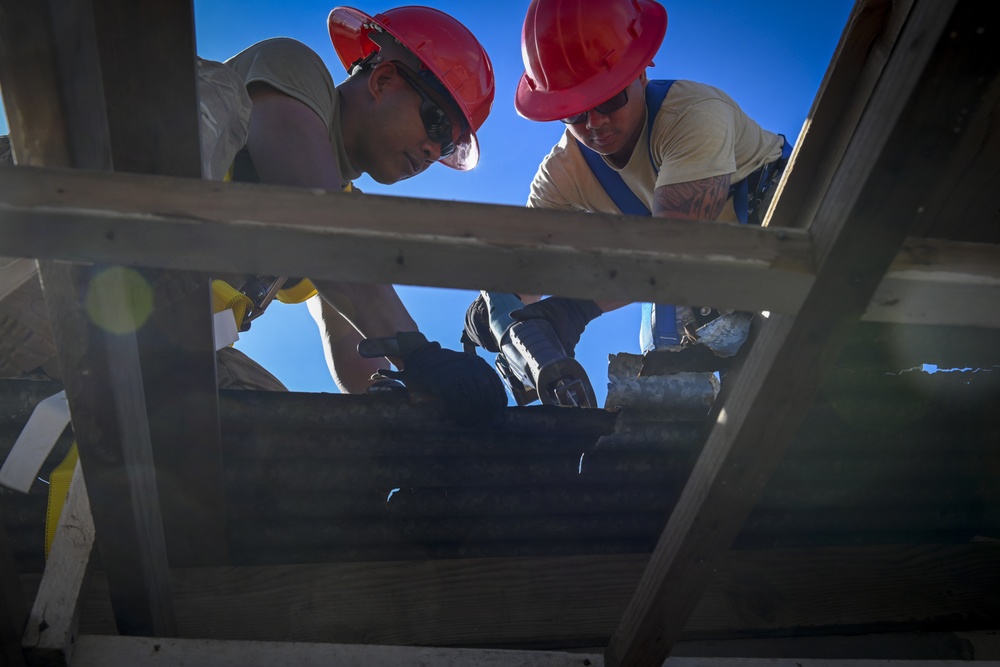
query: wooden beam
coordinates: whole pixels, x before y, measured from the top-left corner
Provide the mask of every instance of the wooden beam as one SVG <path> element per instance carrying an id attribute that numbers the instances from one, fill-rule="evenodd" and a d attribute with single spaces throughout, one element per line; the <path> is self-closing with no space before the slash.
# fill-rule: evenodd
<path id="1" fill-rule="evenodd" d="M 726 302 L 741 309 L 796 313 L 813 279 L 813 248 L 807 231 L 752 228 L 736 225 L 696 225 L 610 215 L 578 214 L 494 205 L 315 192 L 299 189 L 62 171 L 0 168 L 0 229 L 10 250 L 25 256 L 87 262 L 105 262 L 224 273 L 297 271 L 316 278 L 366 280 L 466 288 L 487 283 L 502 289 L 641 300 L 683 300 L 702 303 Z M 1000 247 L 908 238 L 871 303 L 864 319 L 886 322 L 1000 327 L 1000 311 L 992 307 L 1000 292 Z"/>
<path id="2" fill-rule="evenodd" d="M 81 636 L 75 667 L 140 667 L 173 664 L 197 664 L 203 667 L 261 667 L 278 664 L 316 665 L 339 664 L 362 664 L 374 667 L 415 667 L 429 665 L 440 667 L 601 667 L 606 664 L 601 655 L 542 651 L 518 651 L 491 649 L 407 647 L 243 641 L 238 642 L 206 639 L 162 639 L 98 636 Z M 966 661 L 923 659 L 885 660 L 849 659 L 675 657 L 666 661 L 663 667 L 962 667 Z M 999 667 L 1000 661 L 985 660 L 976 663 L 985 667 Z"/>
<path id="3" fill-rule="evenodd" d="M 701 302 L 708 297 L 742 306 L 758 306 L 764 293 L 774 294 L 766 300 L 774 311 L 795 310 L 811 281 L 812 251 L 807 232 L 720 224 L 704 225 L 601 214 L 579 214 L 508 206 L 346 194 L 283 187 L 65 172 L 39 172 L 9 168 L 0 179 L 0 232 L 5 236 L 5 252 L 15 255 L 214 271 L 218 273 L 251 272 L 306 275 L 319 279 L 363 280 L 459 287 L 478 285 L 601 297 L 629 295 L 640 298 L 669 294 Z M 732 284 L 755 285 L 748 298 Z M 46 229 L 49 242 L 40 242 L 37 230 Z"/>
<path id="4" fill-rule="evenodd" d="M 1000 302 L 1000 245 L 955 242 L 909 237 L 876 291 L 862 318 L 867 321 L 927 325 L 932 324 L 1000 328 L 1000 309 L 989 306 Z"/>
<path id="5" fill-rule="evenodd" d="M 193 3 L 189 0 L 144 5 L 114 0 L 92 0 L 102 72 L 115 171 L 201 178 L 201 173 Z"/>
<path id="6" fill-rule="evenodd" d="M 229 641 L 206 639 L 160 639 L 101 636 L 81 636 L 74 667 L 143 667 L 147 665 L 197 664 L 201 667 L 263 667 L 277 664 L 314 665 L 365 665 L 371 667 L 508 667 L 599 667 L 603 662 L 598 655 L 537 651 L 509 651 L 496 649 L 404 647 L 251 641 Z"/>
<path id="7" fill-rule="evenodd" d="M 525 648 L 604 646 L 627 605 L 648 559 L 648 554 L 321 563 L 289 565 L 172 569 L 172 587 L 180 636 L 285 641 Z M 815 634 L 954 629 L 995 626 L 1000 620 L 1000 599 L 991 593 L 1000 586 L 1000 544 L 985 542 L 960 545 L 922 545 L 730 550 L 684 628 L 682 641 Z M 114 634 L 104 573 L 96 572 L 81 625 L 82 634 Z M 24 575 L 25 587 L 30 591 L 34 577 Z"/>
<path id="8" fill-rule="evenodd" d="M 24 658 L 21 648 L 21 637 L 27 620 L 27 606 L 18 573 L 18 568 L 13 553 L 4 519 L 2 502 L 0 502 L 0 663 L 14 667 L 24 667 Z"/>
<path id="9" fill-rule="evenodd" d="M 604 654 L 609 665 L 660 665 L 671 651 L 721 557 L 732 542 L 810 406 L 823 379 L 922 210 L 913 193 L 932 200 L 939 177 L 934 162 L 955 143 L 950 116 L 960 108 L 971 114 L 993 112 L 980 106 L 985 87 L 993 80 L 1000 56 L 987 37 L 973 31 L 983 20 L 971 3 L 960 4 L 951 23 L 953 3 L 924 0 L 912 10 L 812 224 L 817 251 L 818 275 L 797 317 L 773 316 L 760 327 L 745 359 L 731 374 L 713 410 L 714 427 L 659 541 L 636 592 Z M 953 31 L 964 36 L 959 40 L 947 37 Z"/>
<path id="10" fill-rule="evenodd" d="M 146 270 L 154 300 L 151 318 L 138 331 L 139 354 L 168 555 L 171 564 L 192 566 L 225 563 L 227 559 L 224 482 L 222 476 L 217 387 L 210 284 L 208 275 Z M 94 0 L 97 42 L 100 55 L 115 171 L 201 178 L 201 169 L 193 7 L 191 1 L 145 4 L 105 0 Z"/>
<path id="11" fill-rule="evenodd" d="M 95 534 L 85 482 L 78 462 L 59 521 L 40 586 L 30 613 L 22 641 L 25 653 L 32 664 L 63 666 L 69 666 L 76 640 L 79 620 L 86 598 L 92 564 L 91 555 Z"/>
<path id="12" fill-rule="evenodd" d="M 120 272 L 108 280 L 92 284 L 90 269 L 74 269 L 64 264 L 41 263 L 40 270 L 49 316 L 59 348 L 59 359 L 83 467 L 92 480 L 92 503 L 104 565 L 113 573 L 112 588 L 121 633 L 172 634 L 173 621 L 167 569 L 135 339 L 135 319 Z M 111 169 L 110 145 L 93 17 L 88 1 L 52 5 L 47 2 L 27 3 L 6 0 L 0 4 L 1 43 L 0 70 L 5 109 L 14 109 L 11 119 L 12 144 L 17 162 L 32 165 L 65 165 L 98 170 Z M 119 325 L 117 333 L 94 323 L 93 315 L 104 315 L 106 324 Z"/>
<path id="13" fill-rule="evenodd" d="M 790 161 L 765 218 L 764 225 L 776 227 L 806 227 L 812 222 L 875 87 L 881 76 L 902 28 L 914 5 L 914 0 L 856 0 L 841 37 L 795 145 Z"/>

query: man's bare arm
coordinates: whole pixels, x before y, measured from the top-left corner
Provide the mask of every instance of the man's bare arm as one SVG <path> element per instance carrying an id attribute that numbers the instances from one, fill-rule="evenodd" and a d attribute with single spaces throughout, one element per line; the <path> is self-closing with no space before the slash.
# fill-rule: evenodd
<path id="1" fill-rule="evenodd" d="M 351 393 L 362 393 L 368 388 L 371 376 L 381 368 L 389 368 L 389 361 L 384 358 L 374 359 L 362 358 L 357 351 L 357 346 L 363 337 L 344 317 L 327 302 L 321 298 L 314 298 L 307 302 L 309 311 L 317 325 L 323 342 L 324 353 L 330 374 L 342 392 Z"/>
<path id="2" fill-rule="evenodd" d="M 329 139 L 329 132 L 324 121 L 306 104 L 267 85 L 258 83 L 249 85 L 248 91 L 253 104 L 247 142 L 247 147 L 262 183 L 325 189 L 335 191 L 342 190 L 340 168 Z"/>

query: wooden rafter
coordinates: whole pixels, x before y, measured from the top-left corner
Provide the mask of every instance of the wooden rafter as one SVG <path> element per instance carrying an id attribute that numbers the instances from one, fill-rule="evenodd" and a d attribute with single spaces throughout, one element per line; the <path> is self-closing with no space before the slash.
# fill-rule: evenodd
<path id="1" fill-rule="evenodd" d="M 113 573 L 112 586 L 122 632 L 172 633 L 173 622 L 162 533 L 134 328 L 113 334 L 93 324 L 80 298 L 89 288 L 91 270 L 44 262 L 39 267 L 62 369 L 72 369 L 63 378 L 83 466 L 95 481 L 92 502 L 105 567 Z M 0 67 L 5 107 L 16 111 L 11 115 L 12 143 L 17 160 L 23 164 L 68 166 L 106 170 L 111 168 L 111 154 L 93 16 L 86 2 L 64 4 L 3 2 L 0 6 L 3 34 Z M 121 298 L 119 281 L 92 289 L 91 299 L 104 306 L 104 316 L 121 324 L 134 319 Z M 47 114 L 33 114 L 35 108 L 46 108 Z"/>
<path id="2" fill-rule="evenodd" d="M 225 563 L 227 558 L 224 485 L 221 474 L 214 338 L 212 329 L 210 284 L 207 275 L 145 271 L 156 299 L 150 319 L 138 332 L 140 362 L 168 556 L 172 565 L 201 565 Z M 93 0 L 115 172 L 200 178 L 201 174 L 193 10 L 191 2 L 157 3 L 151 6 L 114 0 Z"/>
<path id="3" fill-rule="evenodd" d="M 817 248 L 818 275 L 806 300 L 796 317 L 774 316 L 761 327 L 742 366 L 733 372 L 714 409 L 715 425 L 659 541 L 637 591 L 606 650 L 607 665 L 659 665 L 668 656 L 722 554 L 728 548 L 799 425 L 820 384 L 911 227 L 939 194 L 940 184 L 933 160 L 955 146 L 951 118 L 957 108 L 973 116 L 992 113 L 984 95 L 998 71 L 1000 55 L 976 29 L 982 20 L 973 3 L 956 3 L 922 2 L 915 5 L 907 20 L 811 225 Z M 927 199 L 915 202 L 913 192 Z"/>
<path id="4" fill-rule="evenodd" d="M 25 625 L 28 611 L 18 574 L 18 568 L 13 555 L 6 527 L 2 519 L 3 507 L 0 503 L 0 660 L 4 664 L 13 667 L 23 667 L 24 659 L 21 649 L 21 638 Z"/>

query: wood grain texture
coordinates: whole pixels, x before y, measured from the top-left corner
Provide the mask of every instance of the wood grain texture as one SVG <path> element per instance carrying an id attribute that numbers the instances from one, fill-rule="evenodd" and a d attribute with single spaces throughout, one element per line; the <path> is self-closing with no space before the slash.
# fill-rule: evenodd
<path id="1" fill-rule="evenodd" d="M 451 646 L 502 646 L 508 648 L 596 647 L 606 643 L 642 573 L 648 554 L 363 562 L 172 570 L 172 585 L 181 636 L 220 639 Z M 993 593 L 1000 584 L 1000 546 L 986 542 L 959 546 L 929 545 L 743 550 L 729 551 L 696 607 L 681 636 L 684 641 L 746 637 L 773 637 L 916 630 L 946 630 L 994 626 L 1000 617 L 1000 602 Z M 114 633 L 103 573 L 96 572 L 80 629 L 87 633 Z"/>
<path id="2" fill-rule="evenodd" d="M 24 658 L 21 648 L 21 637 L 27 620 L 28 608 L 6 526 L 4 521 L 0 520 L 0 662 L 11 667 L 24 667 Z M 3 505 L 0 501 L 0 518 L 2 518 Z"/>
<path id="3" fill-rule="evenodd" d="M 2 228 L 9 254 L 232 273 L 252 272 L 303 275 L 324 279 L 467 287 L 511 288 L 532 293 L 554 292 L 572 296 L 644 298 L 669 295 L 701 302 L 708 300 L 750 307 L 765 301 L 776 311 L 794 310 L 811 281 L 812 253 L 807 234 L 799 230 L 772 230 L 729 224 L 699 224 L 634 217 L 574 213 L 507 206 L 338 193 L 246 184 L 207 183 L 180 179 L 155 179 L 65 172 L 41 174 L 13 172 L 2 178 Z M 31 231 L 46 227 L 53 242 L 41 243 Z M 735 284 L 756 286 L 753 290 L 732 290 Z"/>
<path id="4" fill-rule="evenodd" d="M 923 1 L 911 12 L 811 225 L 816 246 L 818 273 L 810 292 L 796 316 L 774 315 L 759 328 L 744 362 L 734 369 L 714 408 L 715 425 L 659 541 L 638 588 L 604 654 L 608 665 L 660 665 L 670 653 L 723 553 L 728 549 L 800 424 L 824 378 L 920 213 L 912 198 L 914 192 L 932 192 L 937 180 L 926 162 L 949 151 L 954 142 L 936 130 L 944 110 L 933 102 L 948 95 L 975 109 L 984 84 L 935 76 L 932 55 L 956 69 L 974 63 L 977 69 L 991 70 L 997 64 L 984 55 L 985 40 L 958 46 L 943 36 L 955 4 Z"/>
<path id="5" fill-rule="evenodd" d="M 210 281 L 208 275 L 158 271 L 143 271 L 153 288 L 154 305 L 151 318 L 138 330 L 139 355 L 169 560 L 176 565 L 220 564 L 226 561 L 225 501 L 222 480 L 214 338 L 211 317 Z M 193 7 L 191 2 L 123 3 L 116 0 L 93 0 L 97 40 L 100 56 L 115 171 L 201 178 L 199 111 L 196 86 Z"/>
<path id="6" fill-rule="evenodd" d="M 749 228 L 737 225 L 652 222 L 644 218 L 559 212 L 480 204 L 315 192 L 299 189 L 51 171 L 20 170 L 0 173 L 0 231 L 10 249 L 26 256 L 225 273 L 300 271 L 316 278 L 379 281 L 459 287 L 489 283 L 506 289 L 585 296 L 723 303 L 743 309 L 796 313 L 813 279 L 813 245 L 802 230 Z M 1000 327 L 1000 316 L 992 306 L 1000 289 L 997 246 L 910 238 L 892 265 L 864 317 L 872 321 Z M 35 232 L 45 228 L 48 242 L 42 243 Z"/>
<path id="7" fill-rule="evenodd" d="M 95 534 L 85 482 L 78 462 L 72 479 L 40 585 L 31 610 L 22 642 L 26 655 L 33 665 L 53 665 L 64 667 L 70 664 L 76 640 L 79 620 L 87 594 L 89 579 L 93 564 L 91 558 Z"/>
<path id="8" fill-rule="evenodd" d="M 125 301 L 116 301 L 121 285 L 114 281 L 103 285 L 91 283 L 90 269 L 74 269 L 68 265 L 42 262 L 39 269 L 56 344 L 82 463 L 92 480 L 91 499 L 104 562 L 113 573 L 112 590 L 117 604 L 120 631 L 172 633 L 172 618 L 157 493 L 150 452 L 148 428 L 133 325 L 113 334 L 95 325 L 83 301 L 86 295 L 106 306 L 105 315 L 119 324 L 134 319 Z M 11 135 L 16 159 L 20 164 L 69 166 L 106 171 L 112 167 L 109 134 L 94 19 L 89 2 L 59 3 L 2 2 L 4 30 L 19 30 L 5 35 L 0 67 L 5 107 L 16 106 L 18 111 L 11 119 Z M 25 49 L 40 54 L 37 69 L 24 56 Z"/>

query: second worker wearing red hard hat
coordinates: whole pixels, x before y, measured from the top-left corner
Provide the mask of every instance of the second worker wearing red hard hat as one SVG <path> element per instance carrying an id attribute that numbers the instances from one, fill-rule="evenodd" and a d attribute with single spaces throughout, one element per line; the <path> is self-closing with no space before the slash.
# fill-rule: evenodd
<path id="1" fill-rule="evenodd" d="M 750 222 L 758 224 L 791 149 L 782 136 L 760 128 L 724 91 L 695 81 L 649 81 L 646 73 L 667 31 L 667 11 L 655 0 L 531 0 L 522 29 L 521 49 L 525 70 L 516 89 L 515 106 L 520 115 L 535 121 L 562 121 L 566 129 L 560 141 L 544 159 L 533 179 L 527 203 L 529 207 L 664 217 L 696 221 Z M 681 346 L 684 335 L 719 315 L 710 308 L 695 308 L 662 306 L 659 318 L 651 315 L 652 305 L 647 305 L 641 334 L 643 351 Z M 570 350 L 590 320 L 625 303 L 601 303 L 552 297 L 515 312 L 515 318 L 545 317 L 565 338 Z M 485 338 L 475 325 L 476 304 L 472 304 L 465 333 L 476 343 Z"/>

